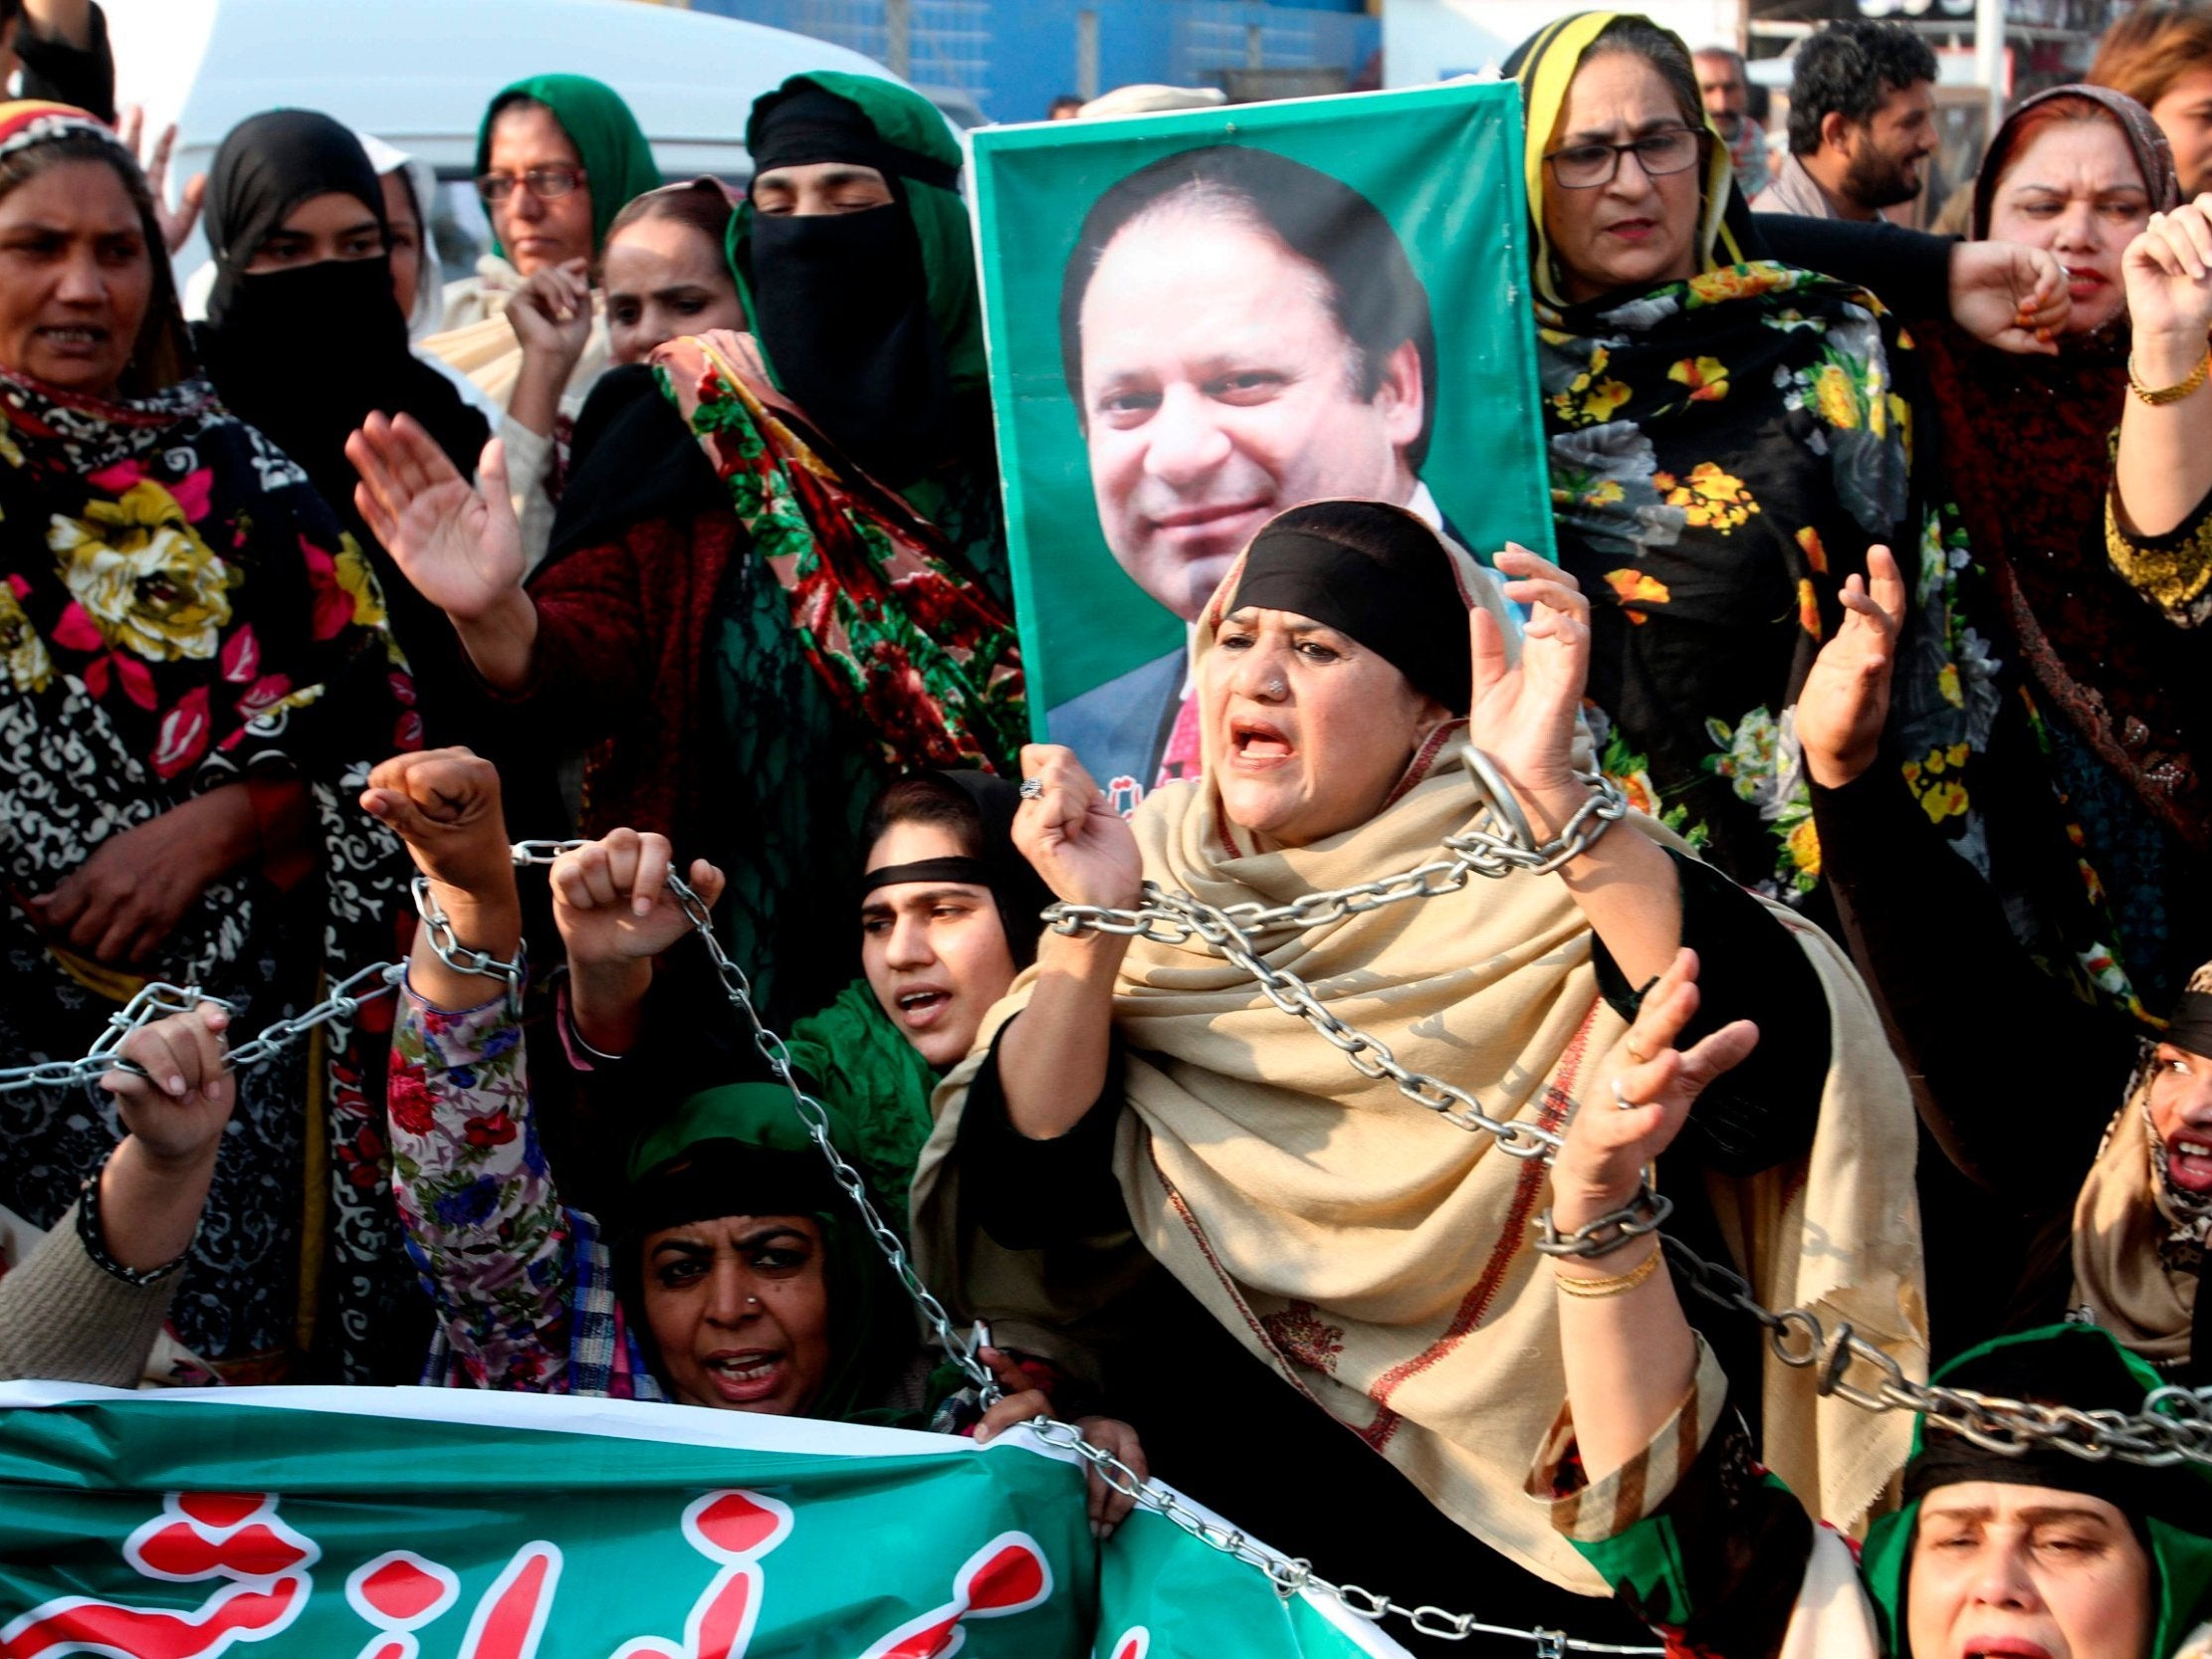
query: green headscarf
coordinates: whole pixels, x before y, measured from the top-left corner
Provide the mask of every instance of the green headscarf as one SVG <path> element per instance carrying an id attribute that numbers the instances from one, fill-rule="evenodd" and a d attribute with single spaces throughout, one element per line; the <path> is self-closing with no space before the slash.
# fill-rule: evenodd
<path id="1" fill-rule="evenodd" d="M 807 1415 L 849 1422 L 902 1423 L 905 1414 L 882 1407 L 882 1399 L 919 1348 L 916 1324 L 894 1279 L 796 1113 L 789 1091 L 778 1081 L 723 1085 L 697 1094 L 634 1142 L 627 1164 L 628 1186 L 615 1245 L 622 1293 L 639 1315 L 634 1325 L 643 1339 L 641 1241 L 647 1232 L 725 1215 L 807 1215 L 821 1227 L 829 1305 L 831 1370 Z M 849 1157 L 855 1154 L 832 1107 L 832 1139 Z"/>
<path id="2" fill-rule="evenodd" d="M 1955 1480 L 1994 1479 L 2090 1494 L 2113 1503 L 2132 1522 L 2147 1545 L 2155 1574 L 2156 1620 L 2148 1652 L 2166 1656 L 2212 1611 L 2212 1478 L 2198 1465 L 2149 1468 L 2115 1461 L 2090 1462 L 2059 1450 L 2016 1457 L 1979 1451 L 1947 1432 L 1931 1445 L 1924 1419 L 1917 1423 L 1905 1478 L 1908 1503 L 1872 1525 L 1862 1556 L 1862 1572 L 1880 1618 L 1887 1652 L 1906 1654 L 1905 1592 L 1922 1492 Z M 2113 1407 L 2133 1413 L 2162 1380 L 2155 1370 L 2095 1326 L 2059 1325 L 1997 1339 L 1960 1354 L 1937 1371 L 1931 1382 L 2006 1397 L 2028 1397 L 2088 1409 Z"/>
<path id="3" fill-rule="evenodd" d="M 854 104 L 890 153 L 885 157 L 895 192 L 913 223 L 921 248 L 931 316 L 942 342 L 953 393 L 984 391 L 988 382 L 971 219 L 958 189 L 946 179 L 963 165 L 962 151 L 938 109 L 917 93 L 882 79 L 824 70 L 793 76 L 756 102 L 747 126 L 747 146 L 756 153 L 765 109 L 806 85 Z M 749 201 L 733 216 L 728 245 L 731 264 L 750 318 L 757 315 L 752 295 L 750 241 L 755 212 Z M 763 353 L 774 378 L 774 363 L 764 342 Z M 916 166 L 901 166 L 902 158 L 911 158 Z"/>
<path id="4" fill-rule="evenodd" d="M 634 113 L 614 90 L 593 78 L 569 74 L 550 74 L 523 79 L 503 89 L 489 104 L 479 133 L 475 169 L 479 177 L 489 170 L 491 137 L 496 112 L 511 100 L 523 97 L 547 106 L 575 147 L 584 170 L 592 208 L 594 258 L 602 250 L 611 221 L 631 198 L 658 187 L 664 182 Z M 495 233 L 493 253 L 505 257 Z"/>
<path id="5" fill-rule="evenodd" d="M 907 1202 L 919 1154 L 933 1128 L 929 1102 L 940 1076 L 885 1013 L 865 980 L 854 980 L 823 1010 L 794 1022 L 787 1046 L 793 1064 L 815 1082 L 824 1100 L 842 1121 L 839 1147 L 861 1167 L 888 1220 L 903 1236 L 907 1229 Z"/>

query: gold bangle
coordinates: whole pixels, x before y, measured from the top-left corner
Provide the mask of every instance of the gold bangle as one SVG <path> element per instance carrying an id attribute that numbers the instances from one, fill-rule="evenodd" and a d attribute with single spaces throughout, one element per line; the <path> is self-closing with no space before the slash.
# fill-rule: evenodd
<path id="1" fill-rule="evenodd" d="M 2146 405 L 2163 406 L 2182 400 L 2203 386 L 2212 367 L 2212 347 L 2208 347 L 2188 376 L 2174 385 L 2162 388 L 2145 387 L 2137 376 L 2131 352 L 2127 364 L 2128 387 L 2131 393 Z"/>
<path id="2" fill-rule="evenodd" d="M 1656 1249 L 1636 1267 L 1622 1274 L 1598 1279 L 1585 1279 L 1555 1273 L 1555 1283 L 1561 1292 L 1572 1297 L 1587 1299 L 1601 1299 L 1619 1296 L 1634 1291 L 1654 1276 L 1661 1260 L 1663 1250 Z"/>

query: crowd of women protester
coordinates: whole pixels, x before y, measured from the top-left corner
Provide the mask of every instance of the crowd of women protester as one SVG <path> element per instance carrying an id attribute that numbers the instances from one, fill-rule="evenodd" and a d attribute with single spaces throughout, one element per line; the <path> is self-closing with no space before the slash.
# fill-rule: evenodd
<path id="1" fill-rule="evenodd" d="M 1687 1255 L 1730 1269 L 1764 1309 L 1807 1309 L 1908 1377 L 2035 1403 L 2137 1414 L 2154 1388 L 2212 1383 L 2203 1272 L 2212 1206 L 2212 710 L 2200 625 L 2212 611 L 2212 196 L 2187 200 L 2161 120 L 2176 63 L 2212 64 L 2212 13 L 2157 0 L 2121 25 L 2166 46 L 2020 104 L 1987 150 L 1965 240 L 1749 211 L 1682 41 L 1639 16 L 1579 13 L 1516 51 L 1557 556 L 1459 544 L 1407 510 L 1360 500 L 1294 506 L 1253 536 L 1191 631 L 1200 771 L 1119 816 L 1071 751 L 1029 743 L 961 152 L 928 103 L 890 82 L 804 74 L 741 111 L 753 179 L 664 182 L 621 97 L 577 75 L 533 77 L 489 98 L 476 162 L 495 252 L 440 296 L 425 234 L 435 183 L 396 149 L 310 109 L 260 113 L 229 134 L 200 190 L 213 266 L 188 329 L 167 256 L 177 221 L 105 115 L 54 102 L 0 104 L 0 1068 L 78 1058 L 149 983 L 197 986 L 208 1000 L 130 1030 L 98 1087 L 0 1084 L 0 1375 L 125 1385 L 394 1381 L 601 1396 L 991 1435 L 1048 1413 L 1337 1578 L 1497 1623 L 1692 1654 L 2162 1659 L 2212 1648 L 2212 1468 L 1989 1449 L 1949 1418 L 1869 1411 L 1750 1317 L 1694 1295 Z M 365 964 L 400 959 L 398 994 L 326 1005 L 314 1040 L 234 1071 L 225 1044 L 312 1009 Z M 989 1389 L 927 1343 L 888 1237 L 961 1327 L 986 1322 Z M 778 1044 L 756 1043 L 715 957 L 735 962 Z M 1092 1476 L 1093 1530 L 1110 1532 L 1132 1501 Z M 843 1179 L 799 1117 L 794 1088 L 818 1102 Z"/>

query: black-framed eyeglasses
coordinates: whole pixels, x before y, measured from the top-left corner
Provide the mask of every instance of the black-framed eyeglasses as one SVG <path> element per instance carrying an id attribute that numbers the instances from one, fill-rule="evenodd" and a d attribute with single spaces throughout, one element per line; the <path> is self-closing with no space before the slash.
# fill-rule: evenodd
<path id="1" fill-rule="evenodd" d="M 587 178 L 584 168 L 563 164 L 548 164 L 532 168 L 520 175 L 495 172 L 482 175 L 474 182 L 485 203 L 496 206 L 508 200 L 519 184 L 541 200 L 556 199 L 572 192 Z"/>
<path id="2" fill-rule="evenodd" d="M 1568 145 L 1541 157 L 1552 168 L 1554 179 L 1562 188 L 1579 189 L 1606 186 L 1616 177 L 1623 154 L 1633 153 L 1645 175 L 1657 178 L 1680 173 L 1696 165 L 1702 153 L 1705 131 L 1684 126 L 1662 128 L 1625 143 L 1614 144 L 1595 142 Z"/>

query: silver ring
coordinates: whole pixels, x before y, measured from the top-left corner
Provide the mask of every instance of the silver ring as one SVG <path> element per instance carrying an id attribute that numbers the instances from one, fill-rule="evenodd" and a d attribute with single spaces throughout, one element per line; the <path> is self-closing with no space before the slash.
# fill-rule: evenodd
<path id="1" fill-rule="evenodd" d="M 1611 1080 L 1611 1089 L 1618 1109 L 1624 1111 L 1636 1110 L 1641 1106 L 1651 1103 L 1632 1102 L 1627 1098 L 1620 1078 L 1617 1076 Z"/>
<path id="2" fill-rule="evenodd" d="M 1019 784 L 1018 795 L 1021 800 L 1038 800 L 1044 792 L 1044 784 L 1040 778 L 1025 778 Z"/>

